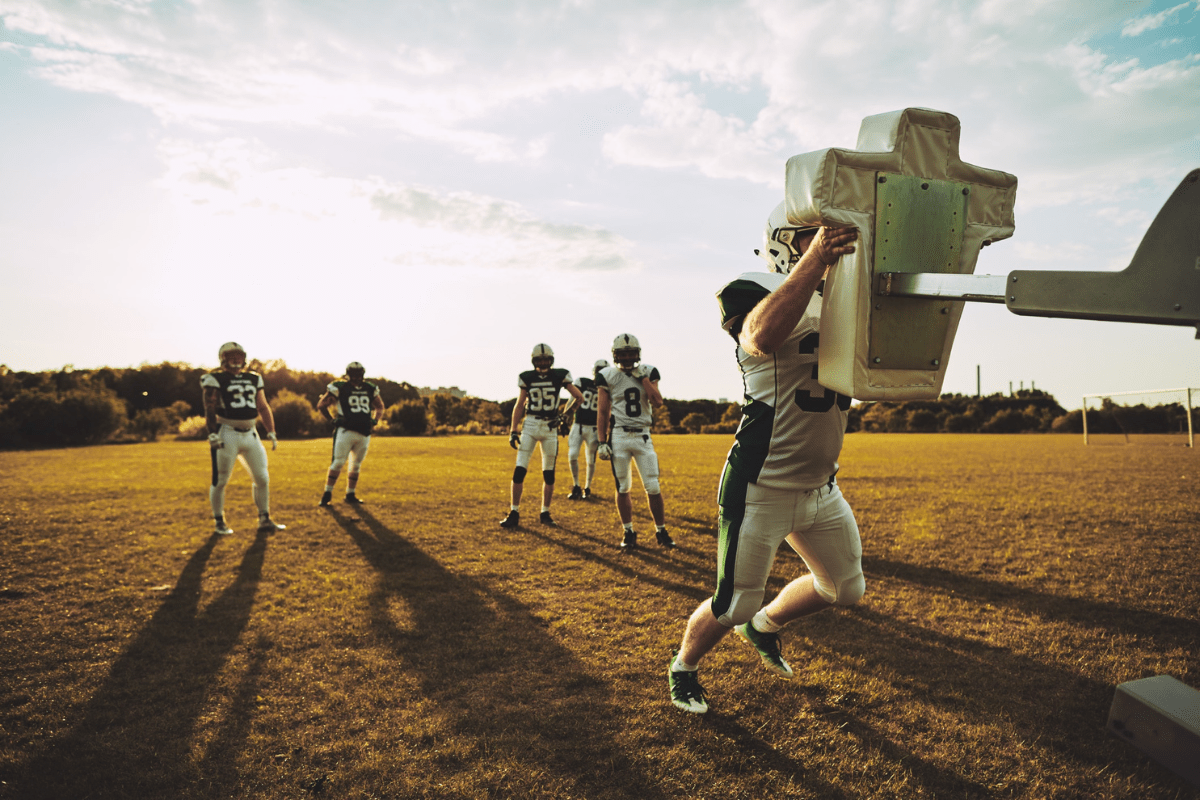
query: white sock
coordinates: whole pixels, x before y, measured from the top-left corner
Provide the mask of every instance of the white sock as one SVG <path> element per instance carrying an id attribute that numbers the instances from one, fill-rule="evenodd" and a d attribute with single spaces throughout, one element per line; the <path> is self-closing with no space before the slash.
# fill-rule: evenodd
<path id="1" fill-rule="evenodd" d="M 511 508 L 512 511 L 519 512 L 519 506 L 517 505 L 512 505 Z"/>
<path id="2" fill-rule="evenodd" d="M 632 522 L 628 523 L 624 523 L 623 526 L 625 531 L 627 532 L 631 532 L 633 528 L 633 526 Z"/>
<path id="3" fill-rule="evenodd" d="M 682 661 L 682 656 L 677 654 L 671 666 L 671 671 L 685 671 L 694 672 L 698 671 L 698 665 L 689 665 Z"/>
<path id="4" fill-rule="evenodd" d="M 775 624 L 767 615 L 764 608 L 759 610 L 750 622 L 757 631 L 767 633 L 775 633 L 782 629 L 783 626 Z"/>
<path id="5" fill-rule="evenodd" d="M 547 513 L 550 511 L 550 507 L 544 505 L 541 510 L 542 513 Z"/>
<path id="6" fill-rule="evenodd" d="M 658 532 L 662 532 L 666 530 L 666 526 L 664 525 L 656 525 L 656 531 Z"/>

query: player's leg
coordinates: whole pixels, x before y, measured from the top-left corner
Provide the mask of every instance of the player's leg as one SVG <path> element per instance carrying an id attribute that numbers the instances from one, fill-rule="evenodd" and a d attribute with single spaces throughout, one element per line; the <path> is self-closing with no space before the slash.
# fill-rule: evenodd
<path id="1" fill-rule="evenodd" d="M 232 534 L 233 530 L 225 522 L 224 514 L 226 486 L 231 476 L 234 465 L 237 459 L 237 444 L 235 436 L 231 436 L 226 433 L 234 433 L 227 426 L 222 425 L 219 431 L 223 447 L 211 450 L 211 469 L 210 502 L 215 524 L 215 532 L 224 535 Z"/>
<path id="2" fill-rule="evenodd" d="M 555 481 L 555 471 L 559 440 L 556 429 L 548 425 L 544 425 L 546 433 L 540 440 L 540 444 L 542 456 L 543 476 L 542 507 L 540 515 L 540 523 L 548 525 L 555 525 L 550 513 L 550 507 L 552 500 Z"/>
<path id="3" fill-rule="evenodd" d="M 536 440 L 530 427 L 530 420 L 526 419 L 525 424 L 522 428 L 510 491 L 511 507 L 507 515 L 500 523 L 500 527 L 514 529 L 519 526 L 519 508 L 523 493 L 523 485 Z"/>
<path id="4" fill-rule="evenodd" d="M 239 455 L 253 482 L 252 492 L 258 512 L 258 530 L 261 534 L 284 529 L 285 526 L 274 523 L 270 516 L 270 495 L 267 453 L 256 432 L 252 431 L 241 436 L 242 444 Z"/>
<path id="5" fill-rule="evenodd" d="M 587 448 L 586 475 L 584 487 L 584 499 L 590 498 L 592 482 L 594 478 L 597 458 L 598 438 L 596 426 L 586 426 L 586 430 L 582 430 L 582 436 Z"/>
<path id="6" fill-rule="evenodd" d="M 861 542 L 858 527 L 852 511 L 842 495 L 838 486 L 834 484 L 811 493 L 809 503 L 814 506 L 810 524 L 790 534 L 787 540 L 809 568 L 810 574 L 792 582 L 764 609 L 772 620 L 780 626 L 833 605 L 853 605 L 864 595 L 865 585 L 861 564 Z"/>
<path id="7" fill-rule="evenodd" d="M 668 533 L 665 524 L 665 506 L 660 487 L 658 459 L 651 440 L 648 434 L 642 434 L 641 444 L 636 450 L 634 459 L 646 493 L 649 508 L 656 527 L 656 539 L 659 545 L 670 548 L 676 545 Z"/>
<path id="8" fill-rule="evenodd" d="M 567 500 L 583 500 L 583 492 L 579 478 L 579 453 L 584 440 L 582 433 L 582 426 L 576 422 L 571 429 L 568 440 L 568 462 L 572 475 L 573 485 Z"/>
<path id="9" fill-rule="evenodd" d="M 695 676 L 701 660 L 734 627 L 749 620 L 761 604 L 770 570 L 778 547 L 790 530 L 790 516 L 770 494 L 749 494 L 756 488 L 726 466 L 719 492 L 719 509 L 717 589 L 712 598 L 701 603 L 690 617 L 677 654 L 671 666 L 670 682 L 673 704 L 685 710 L 701 714 L 708 709 L 701 689 L 699 698 L 688 698 L 685 691 L 691 688 L 700 689 Z M 691 679 L 682 673 L 691 672 Z"/>
<path id="10" fill-rule="evenodd" d="M 348 503 L 357 504 L 361 503 L 356 494 L 356 488 L 360 475 L 362 463 L 365 459 L 369 447 L 370 437 L 352 431 L 353 440 L 348 459 L 347 481 L 347 493 L 345 499 Z"/>
<path id="11" fill-rule="evenodd" d="M 835 604 L 852 605 L 862 597 L 865 586 L 861 568 L 861 542 L 853 514 L 837 486 L 833 485 L 797 495 L 794 530 L 786 539 L 806 563 L 811 573 L 791 582 L 746 625 L 738 629 L 739 634 L 758 649 L 766 665 L 781 674 L 790 675 L 791 671 L 781 656 L 778 633 L 785 625 L 800 618 L 823 610 Z"/>
<path id="12" fill-rule="evenodd" d="M 328 470 L 326 483 L 320 503 L 321 507 L 328 507 L 332 500 L 332 492 L 342 469 L 346 462 L 350 451 L 350 443 L 345 428 L 335 427 L 332 443 L 332 454 L 330 466 Z"/>
<path id="13" fill-rule="evenodd" d="M 623 538 L 621 544 L 622 549 L 633 549 L 637 547 L 637 533 L 633 530 L 630 491 L 632 483 L 631 465 L 633 458 L 629 437 L 616 434 L 615 429 L 611 444 L 613 452 L 611 462 L 616 490 L 616 506 L 623 528 Z"/>

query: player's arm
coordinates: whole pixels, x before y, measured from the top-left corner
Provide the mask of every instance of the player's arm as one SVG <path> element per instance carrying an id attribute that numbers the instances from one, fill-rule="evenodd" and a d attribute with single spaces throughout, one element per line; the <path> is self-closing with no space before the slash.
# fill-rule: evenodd
<path id="1" fill-rule="evenodd" d="M 582 392 L 572 383 L 567 383 L 564 386 L 571 398 L 561 412 L 562 418 L 568 418 L 581 405 L 583 398 Z"/>
<path id="2" fill-rule="evenodd" d="M 514 449 L 518 449 L 520 436 L 519 429 L 521 423 L 526 413 L 526 406 L 528 399 L 528 392 L 526 388 L 522 386 L 513 408 L 510 429 L 510 446 Z"/>
<path id="3" fill-rule="evenodd" d="M 597 392 L 597 431 L 598 443 L 602 444 L 606 443 L 609 430 L 609 425 L 611 413 L 611 398 L 609 390 L 607 386 L 598 385 L 596 390 Z"/>
<path id="4" fill-rule="evenodd" d="M 750 355 L 763 356 L 773 353 L 793 331 L 807 308 L 813 294 L 829 268 L 843 255 L 854 252 L 857 229 L 822 227 L 808 245 L 800 259 L 781 286 L 757 304 L 746 316 L 739 335 L 739 343 Z"/>
<path id="5" fill-rule="evenodd" d="M 327 391 L 321 397 L 318 401 L 316 408 L 317 412 L 330 421 L 334 421 L 334 415 L 327 410 L 336 403 L 337 399 Z"/>
<path id="6" fill-rule="evenodd" d="M 658 381 L 652 380 L 648 377 L 642 379 L 642 386 L 650 403 L 653 408 L 657 408 L 663 406 L 663 399 L 658 388 Z"/>
<path id="7" fill-rule="evenodd" d="M 380 394 L 377 393 L 372 399 L 371 404 L 373 422 L 378 424 L 382 419 L 385 409 L 385 404 Z"/>
<path id="8" fill-rule="evenodd" d="M 220 426 L 216 419 L 216 412 L 219 400 L 219 393 L 217 389 L 213 388 L 205 388 L 203 391 L 203 400 L 207 429 L 210 434 L 215 434 L 219 432 Z"/>

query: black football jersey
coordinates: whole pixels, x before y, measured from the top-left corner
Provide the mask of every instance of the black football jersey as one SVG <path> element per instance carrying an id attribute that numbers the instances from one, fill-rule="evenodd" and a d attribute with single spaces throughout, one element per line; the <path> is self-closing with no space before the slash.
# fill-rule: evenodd
<path id="1" fill-rule="evenodd" d="M 520 373 L 518 384 L 520 388 L 527 391 L 526 413 L 532 416 L 543 419 L 553 418 L 559 411 L 559 395 L 561 388 L 574 382 L 569 371 L 565 369 L 552 368 L 544 376 L 535 369 Z"/>
<path id="2" fill-rule="evenodd" d="M 265 385 L 262 376 L 255 372 L 245 371 L 235 375 L 223 369 L 203 374 L 201 378 L 202 389 L 216 389 L 218 394 L 217 415 L 225 419 L 242 421 L 255 420 L 258 415 L 256 400 L 258 391 L 264 389 Z"/>

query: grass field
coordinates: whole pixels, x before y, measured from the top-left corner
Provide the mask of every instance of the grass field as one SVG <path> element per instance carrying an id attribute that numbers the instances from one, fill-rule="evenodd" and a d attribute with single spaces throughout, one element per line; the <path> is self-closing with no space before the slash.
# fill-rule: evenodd
<path id="1" fill-rule="evenodd" d="M 238 468 L 227 495 L 232 537 L 210 536 L 205 443 L 170 443 L 0 454 L 0 798 L 216 797 L 472 798 L 1188 798 L 1198 791 L 1103 730 L 1116 683 L 1161 673 L 1200 687 L 1200 455 L 1179 446 L 1083 446 L 1080 437 L 909 435 L 848 436 L 839 479 L 861 525 L 868 594 L 857 607 L 819 613 L 784 630 L 784 652 L 798 672 L 791 683 L 773 677 L 735 636 L 726 640 L 701 667 L 712 709 L 704 718 L 679 712 L 668 703 L 664 670 L 689 612 L 713 589 L 715 548 L 715 486 L 729 436 L 662 436 L 657 441 L 674 549 L 621 553 L 610 475 L 600 471 L 597 501 L 566 502 L 570 473 L 560 456 L 555 529 L 536 524 L 538 480 L 531 474 L 520 532 L 501 531 L 513 454 L 504 438 L 376 439 L 359 487 L 369 506 L 317 509 L 329 442 L 284 442 L 271 457 L 273 516 L 288 529 L 256 537 L 248 477 Z M 781 551 L 769 589 L 772 593 L 803 568 L 796 556 Z M 635 514 L 644 538 L 654 541 L 643 494 L 634 493 Z"/>

